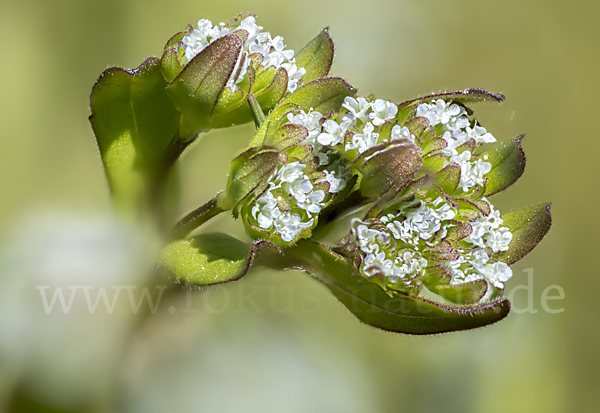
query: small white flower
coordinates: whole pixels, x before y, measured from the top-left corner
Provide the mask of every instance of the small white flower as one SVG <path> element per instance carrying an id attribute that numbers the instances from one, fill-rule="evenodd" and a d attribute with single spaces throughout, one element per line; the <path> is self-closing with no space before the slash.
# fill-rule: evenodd
<path id="1" fill-rule="evenodd" d="M 280 67 L 283 63 L 288 62 L 293 58 L 294 54 L 294 50 L 285 50 L 285 46 L 283 42 L 283 38 L 280 36 L 276 36 L 275 38 L 270 40 L 269 44 L 272 50 L 268 55 L 263 63 L 265 67 L 271 66 Z"/>
<path id="2" fill-rule="evenodd" d="M 307 166 L 297 161 L 293 162 L 287 164 L 282 167 L 276 176 L 275 180 L 279 180 L 282 182 L 286 182 L 290 183 L 296 181 L 304 176 L 302 172 Z"/>
<path id="3" fill-rule="evenodd" d="M 324 170 L 325 176 L 326 174 L 325 179 L 329 184 L 329 192 L 332 193 L 336 193 L 340 191 L 340 179 L 335 178 L 335 171 L 331 172 Z"/>
<path id="4" fill-rule="evenodd" d="M 504 282 L 508 281 L 512 276 L 512 271 L 508 265 L 504 263 L 500 262 L 494 262 L 496 263 L 486 265 L 481 273 L 485 278 L 497 288 L 504 288 Z"/>
<path id="5" fill-rule="evenodd" d="M 373 112 L 368 115 L 372 122 L 375 126 L 379 126 L 385 123 L 385 121 L 389 120 L 395 117 L 398 111 L 398 109 L 396 105 L 388 101 L 385 101 L 381 99 L 377 99 L 372 105 Z"/>
<path id="6" fill-rule="evenodd" d="M 484 181 L 484 175 L 491 171 L 491 163 L 478 159 L 474 162 L 470 162 L 471 156 L 470 151 L 465 151 L 459 155 L 454 156 L 450 158 L 450 162 L 454 162 L 460 165 L 461 169 L 460 185 L 463 191 L 465 191 L 477 185 L 482 185 Z"/>
<path id="7" fill-rule="evenodd" d="M 312 191 L 313 187 L 312 183 L 304 176 L 303 178 L 293 181 L 295 182 L 289 183 L 287 182 L 283 184 L 283 188 L 291 195 L 293 196 L 298 204 L 302 203 L 306 201 L 306 196 Z"/>
<path id="8" fill-rule="evenodd" d="M 281 217 L 281 210 L 277 206 L 277 201 L 271 192 L 267 192 L 264 196 L 258 198 L 255 204 L 252 209 L 252 216 L 257 220 L 259 227 L 265 229 L 269 228 L 273 225 L 274 221 Z"/>
<path id="9" fill-rule="evenodd" d="M 288 92 L 293 93 L 297 88 L 299 82 L 306 73 L 306 68 L 297 68 L 295 62 L 295 58 L 291 62 L 285 63 L 280 66 L 285 69 L 288 75 Z"/>
<path id="10" fill-rule="evenodd" d="M 314 220 L 312 217 L 308 222 L 302 222 L 300 216 L 297 214 L 292 214 L 288 213 L 281 215 L 274 223 L 276 228 L 276 232 L 280 234 L 283 241 L 289 242 L 295 239 L 302 230 L 309 227 L 313 224 Z"/>
<path id="11" fill-rule="evenodd" d="M 340 125 L 334 121 L 329 119 L 324 122 L 323 129 L 326 131 L 321 133 L 317 138 L 318 142 L 323 145 L 335 146 L 343 140 L 347 129 L 344 126 L 344 124 Z"/>
<path id="12" fill-rule="evenodd" d="M 325 197 L 325 192 L 322 190 L 317 190 L 308 194 L 302 202 L 298 202 L 298 207 L 303 209 L 310 213 L 317 214 L 321 211 L 321 203 Z"/>
<path id="13" fill-rule="evenodd" d="M 508 248 L 513 236 L 509 229 L 505 227 L 501 227 L 496 230 L 490 229 L 484 237 L 485 244 L 495 252 L 504 251 L 508 250 Z"/>
<path id="14" fill-rule="evenodd" d="M 363 273 L 369 277 L 374 275 L 379 272 L 382 272 L 385 276 L 392 275 L 393 261 L 390 259 L 386 259 L 386 256 L 384 252 L 380 252 L 376 254 L 367 254 L 363 262 Z"/>
<path id="15" fill-rule="evenodd" d="M 484 128 L 475 124 L 472 130 L 468 125 L 466 128 L 466 132 L 469 138 L 474 139 L 478 143 L 491 143 L 496 142 L 496 139 Z"/>
<path id="16" fill-rule="evenodd" d="M 348 110 L 356 119 L 360 119 L 363 123 L 367 123 L 367 111 L 371 109 L 371 105 L 365 98 L 359 97 L 355 99 L 351 97 L 346 97 L 342 106 Z"/>
<path id="17" fill-rule="evenodd" d="M 468 139 L 467 133 L 457 131 L 453 132 L 445 131 L 442 137 L 446 142 L 448 146 L 441 151 L 444 155 L 450 156 L 454 156 L 458 155 L 457 148 L 464 144 Z"/>
<path id="18" fill-rule="evenodd" d="M 346 151 L 354 149 L 357 149 L 359 153 L 362 153 L 373 147 L 377 145 L 378 141 L 379 134 L 374 132 L 374 126 L 369 122 L 367 122 L 363 129 L 363 134 L 354 134 L 352 138 L 351 142 L 345 145 L 345 149 Z"/>
<path id="19" fill-rule="evenodd" d="M 419 116 L 427 118 L 430 126 L 435 126 L 439 124 L 446 125 L 451 130 L 463 128 L 468 124 L 468 119 L 464 115 L 466 112 L 464 108 L 456 104 L 448 103 L 441 99 L 438 99 L 429 104 L 423 103 L 418 106 L 416 114 Z"/>
<path id="20" fill-rule="evenodd" d="M 320 135 L 321 131 L 321 127 L 323 116 L 320 112 L 309 110 L 308 114 L 303 111 L 297 114 L 291 113 L 287 114 L 288 121 L 293 124 L 301 125 L 307 128 L 309 134 L 307 138 L 302 143 L 308 144 L 312 144 L 316 142 L 316 138 Z"/>
<path id="21" fill-rule="evenodd" d="M 412 230 L 417 232 L 420 238 L 425 240 L 429 239 L 440 229 L 441 225 L 440 219 L 436 216 L 430 208 L 426 206 L 421 206 L 420 208 L 412 212 L 406 217 L 409 222 Z"/>
<path id="22" fill-rule="evenodd" d="M 254 43 L 263 28 L 263 27 L 256 25 L 256 21 L 254 16 L 247 16 L 240 24 L 239 29 L 245 30 L 248 34 L 248 38 L 246 41 L 246 45 L 248 46 Z"/>
<path id="23" fill-rule="evenodd" d="M 407 139 L 411 141 L 413 143 L 415 143 L 414 138 L 412 134 L 409 129 L 405 126 L 401 128 L 399 125 L 395 125 L 392 129 L 391 134 L 391 141 L 403 139 Z"/>

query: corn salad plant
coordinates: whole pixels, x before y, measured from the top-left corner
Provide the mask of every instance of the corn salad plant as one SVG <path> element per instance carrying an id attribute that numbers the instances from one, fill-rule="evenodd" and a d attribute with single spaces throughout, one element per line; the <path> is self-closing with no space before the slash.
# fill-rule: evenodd
<path id="1" fill-rule="evenodd" d="M 102 73 L 91 92 L 91 121 L 117 211 L 155 229 L 164 244 L 155 261 L 181 283 L 204 286 L 236 281 L 255 268 L 265 267 L 281 271 L 300 268 L 322 283 L 362 322 L 384 330 L 409 334 L 429 334 L 470 329 L 498 322 L 510 312 L 510 302 L 503 296 L 504 284 L 513 275 L 509 266 L 524 257 L 540 242 L 551 226 L 550 204 L 543 203 L 503 213 L 496 209 L 489 198 L 507 188 L 523 174 L 526 158 L 521 145 L 522 135 L 501 143 L 479 123 L 470 107 L 477 102 L 502 102 L 505 96 L 480 89 L 438 93 L 398 103 L 368 95 L 362 96 L 344 79 L 329 76 L 335 46 L 326 28 L 297 53 L 287 48 L 281 36 L 273 36 L 256 23 L 255 15 L 243 14 L 216 25 L 205 19 L 168 39 L 160 58 L 151 56 L 135 69 L 109 68 Z M 204 132 L 254 122 L 257 130 L 230 165 L 223 191 L 177 222 L 170 217 L 177 208 L 177 162 L 184 150 Z M 243 226 L 252 242 L 245 242 L 222 233 L 205 233 L 201 226 L 224 211 L 233 215 Z M 333 242 L 323 241 L 345 227 L 345 235 Z"/>

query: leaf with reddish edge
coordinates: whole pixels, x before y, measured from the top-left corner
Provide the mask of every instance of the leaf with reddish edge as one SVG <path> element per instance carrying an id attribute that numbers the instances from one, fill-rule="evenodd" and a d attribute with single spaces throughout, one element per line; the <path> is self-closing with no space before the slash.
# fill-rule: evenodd
<path id="1" fill-rule="evenodd" d="M 419 169 L 421 165 L 421 153 L 420 149 L 407 140 L 405 141 L 393 141 L 382 144 L 368 150 L 361 154 L 353 164 L 360 170 L 363 175 L 361 183 L 361 188 L 365 196 L 375 195 L 380 197 L 391 191 L 395 194 L 399 192 L 414 179 L 414 175 Z"/>
<path id="2" fill-rule="evenodd" d="M 485 216 L 489 215 L 491 212 L 491 208 L 489 203 L 484 200 L 476 200 L 460 198 L 453 198 L 453 201 L 457 203 L 464 208 L 470 208 Z"/>
<path id="3" fill-rule="evenodd" d="M 319 78 L 326 76 L 328 74 L 332 64 L 334 55 L 334 45 L 329 33 L 329 29 L 327 26 L 323 31 L 301 49 L 295 56 L 297 68 L 303 68 L 307 71 L 302 78 L 303 83 L 307 83 Z"/>
<path id="4" fill-rule="evenodd" d="M 281 160 L 281 153 L 276 148 L 263 147 L 259 148 L 250 148 L 231 161 L 226 190 L 219 194 L 218 199 L 218 206 L 222 209 L 226 210 L 233 209 L 234 216 L 237 216 L 237 208 L 240 202 L 252 194 L 260 193 L 264 191 L 268 185 L 269 179 L 274 173 Z"/>
<path id="5" fill-rule="evenodd" d="M 304 126 L 293 124 L 288 124 L 282 126 L 274 133 L 266 137 L 263 144 L 266 146 L 271 146 L 280 150 L 284 150 L 288 149 L 304 140 L 308 137 L 308 130 Z"/>
<path id="6" fill-rule="evenodd" d="M 234 70 L 242 47 L 242 40 L 236 35 L 228 35 L 218 39 L 210 44 L 190 61 L 166 90 L 177 108 L 183 115 L 182 124 L 180 128 L 181 135 L 185 138 L 192 137 L 203 131 L 210 129 L 213 111 L 221 94 Z"/>
<path id="7" fill-rule="evenodd" d="M 495 93 L 479 88 L 472 88 L 466 89 L 460 91 L 435 93 L 407 101 L 403 102 L 398 106 L 403 107 L 417 101 L 426 102 L 436 99 L 442 99 L 461 103 L 465 104 L 490 101 L 498 103 L 502 103 L 505 99 L 504 95 L 499 93 Z"/>
<path id="8" fill-rule="evenodd" d="M 513 236 L 507 251 L 503 251 L 494 255 L 493 258 L 510 265 L 520 260 L 532 250 L 542 239 L 547 233 L 551 227 L 552 221 L 550 210 L 551 203 L 541 203 L 511 211 L 501 215 L 503 222 L 500 226 L 509 228 Z"/>
<path id="9" fill-rule="evenodd" d="M 472 227 L 470 224 L 463 222 L 452 220 L 452 226 L 448 230 L 447 239 L 451 241 L 460 241 L 465 238 L 469 236 L 472 232 Z"/>
<path id="10" fill-rule="evenodd" d="M 160 63 L 161 70 L 166 82 L 170 83 L 178 76 L 182 69 L 177 50 L 173 48 L 166 49 L 161 58 Z"/>
<path id="11" fill-rule="evenodd" d="M 153 184 L 151 182 L 163 159 L 166 148 L 177 132 L 179 121 L 179 115 L 165 91 L 167 85 L 159 68 L 159 59 L 152 57 L 143 62 L 138 68 L 130 70 L 117 67 L 106 69 L 100 76 L 93 87 L 90 97 L 91 116 L 90 121 L 95 134 L 115 204 L 134 214 L 139 214 L 144 202 L 149 200 L 149 193 Z"/>
<path id="12" fill-rule="evenodd" d="M 498 144 L 482 153 L 477 156 L 487 162 L 491 163 L 492 167 L 491 171 L 485 175 L 487 179 L 486 186 L 485 196 L 489 196 L 505 190 L 507 188 L 520 178 L 524 171 L 526 163 L 526 156 L 521 145 L 521 141 L 524 135 L 519 135 L 517 138 L 504 142 Z"/>
<path id="13" fill-rule="evenodd" d="M 459 165 L 455 163 L 450 163 L 438 172 L 435 175 L 439 186 L 446 194 L 450 195 L 454 193 L 457 188 L 460 181 L 461 173 L 461 169 Z"/>
<path id="14" fill-rule="evenodd" d="M 452 245 L 448 240 L 443 240 L 438 244 L 433 247 L 427 248 L 422 252 L 425 254 L 433 254 L 433 258 L 437 260 L 451 261 L 456 260 L 460 258 L 460 254 Z"/>
<path id="15" fill-rule="evenodd" d="M 373 327 L 388 331 L 415 335 L 436 334 L 445 332 L 467 330 L 491 324 L 504 318 L 510 310 L 510 302 L 504 298 L 486 303 L 473 305 L 461 305 L 436 303 L 427 299 L 397 292 L 392 298 L 380 287 L 355 274 L 355 269 L 347 259 L 319 244 L 309 240 L 301 240 L 293 247 L 285 249 L 277 256 L 270 257 L 262 262 L 272 268 L 281 269 L 297 268 L 307 271 L 326 286 L 360 321 Z"/>
<path id="16" fill-rule="evenodd" d="M 266 113 L 273 109 L 277 103 L 281 100 L 287 91 L 288 83 L 288 75 L 284 68 L 279 68 L 276 73 L 270 85 L 256 94 L 255 95 L 257 101 Z"/>

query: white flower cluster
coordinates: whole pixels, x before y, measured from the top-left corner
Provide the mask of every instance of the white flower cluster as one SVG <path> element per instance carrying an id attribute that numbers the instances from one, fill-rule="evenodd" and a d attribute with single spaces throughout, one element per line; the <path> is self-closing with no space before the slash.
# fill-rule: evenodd
<path id="1" fill-rule="evenodd" d="M 424 102 L 417 107 L 416 115 L 427 118 L 431 127 L 439 126 L 443 132 L 442 138 L 446 141 L 447 147 L 442 150 L 443 155 L 449 156 L 449 163 L 457 163 L 461 168 L 461 178 L 459 184 L 464 192 L 477 185 L 482 185 L 484 181 L 484 175 L 491 171 L 491 164 L 480 159 L 472 160 L 472 153 L 466 149 L 460 155 L 456 149 L 471 139 L 477 144 L 497 142 L 495 138 L 484 128 L 476 124 L 471 128 L 464 107 L 439 99 L 428 104 Z"/>
<path id="2" fill-rule="evenodd" d="M 350 97 L 346 97 L 342 107 L 349 111 L 346 117 L 346 123 L 342 122 L 346 130 L 351 126 L 356 125 L 359 129 L 360 133 L 354 133 L 349 143 L 343 148 L 347 151 L 355 149 L 360 153 L 364 152 L 378 144 L 379 134 L 376 129 L 387 121 L 394 119 L 398 112 L 398 107 L 394 104 L 388 101 L 378 99 L 371 103 L 362 97 L 354 98 Z M 401 128 L 397 124 L 392 131 L 392 137 L 403 138 L 402 133 L 406 133 L 408 130 L 400 132 Z"/>
<path id="3" fill-rule="evenodd" d="M 326 175 L 325 179 L 330 185 L 329 193 L 337 193 L 345 187 L 346 179 L 349 173 L 346 167 L 342 164 L 341 159 L 330 164 L 330 157 L 325 146 L 331 147 L 336 145 L 342 141 L 348 125 L 352 124 L 350 117 L 343 117 L 340 124 L 332 120 L 326 120 L 323 122 L 324 116 L 320 113 L 311 109 L 308 113 L 301 111 L 298 113 L 291 113 L 287 116 L 289 123 L 304 126 L 308 132 L 308 137 L 299 144 L 306 145 L 311 145 L 313 149 L 312 156 L 319 158 L 319 166 L 328 166 L 324 172 Z"/>
<path id="4" fill-rule="evenodd" d="M 497 288 L 504 288 L 504 283 L 512 277 L 512 271 L 508 265 L 502 262 L 493 262 L 488 264 L 489 258 L 484 250 L 479 249 L 462 254 L 458 260 L 449 262 L 448 266 L 452 275 L 452 279 L 451 284 L 457 284 L 470 282 L 484 279 Z"/>
<path id="5" fill-rule="evenodd" d="M 252 215 L 262 229 L 274 229 L 274 233 L 278 233 L 285 242 L 289 242 L 295 239 L 301 231 L 312 226 L 314 222 L 314 216 L 319 213 L 326 194 L 323 190 L 313 190 L 313 185 L 303 171 L 307 166 L 297 161 L 286 164 L 279 169 L 269 183 L 269 187 L 265 194 L 258 198 L 252 208 Z"/>
<path id="6" fill-rule="evenodd" d="M 427 247 L 433 247 L 446 237 L 448 230 L 456 224 L 451 221 L 457 216 L 457 210 L 441 197 L 427 205 L 418 200 L 404 206 L 395 214 L 386 214 L 380 218 L 381 225 L 374 226 L 356 219 L 353 224 L 353 232 L 356 237 L 357 244 L 363 256 L 360 270 L 367 278 L 381 272 L 392 285 L 400 282 L 409 283 L 424 274 L 429 261 L 423 256 Z M 506 263 L 491 261 L 484 249 L 489 249 L 495 252 L 507 250 L 512 237 L 508 228 L 500 227 L 502 221 L 497 210 L 493 210 L 488 216 L 481 215 L 477 221 L 470 223 L 472 230 L 471 235 L 463 240 L 472 245 L 464 249 L 459 249 L 460 255 L 458 259 L 444 262 L 452 275 L 451 284 L 458 284 L 483 279 L 498 288 L 503 288 L 503 282 L 512 277 L 512 272 Z"/>
<path id="7" fill-rule="evenodd" d="M 252 215 L 261 229 L 272 229 L 274 233 L 279 233 L 285 242 L 289 242 L 295 239 L 301 231 L 312 226 L 324 203 L 325 197 L 329 194 L 336 194 L 345 188 L 347 180 L 351 174 L 343 159 L 339 157 L 331 162 L 331 154 L 336 152 L 332 147 L 342 141 L 347 127 L 351 122 L 351 117 L 344 117 L 340 124 L 326 118 L 320 113 L 311 109 L 307 113 L 301 110 L 289 113 L 287 117 L 289 124 L 301 125 L 307 129 L 309 135 L 297 145 L 309 145 L 313 148 L 310 158 L 318 157 L 320 170 L 311 178 L 305 174 L 306 165 L 299 161 L 291 162 L 279 168 L 270 180 L 268 190 L 256 200 L 252 208 Z M 328 182 L 328 191 L 314 189 L 314 185 L 323 182 Z"/>
<path id="8" fill-rule="evenodd" d="M 282 37 L 278 36 L 272 38 L 270 32 L 262 32 L 263 27 L 257 25 L 254 16 L 248 16 L 235 27 L 226 27 L 225 23 L 213 26 L 211 21 L 206 19 L 199 20 L 196 28 L 182 39 L 185 49 L 185 55 L 188 61 L 192 59 L 214 41 L 237 30 L 246 30 L 248 36 L 239 59 L 243 59 L 242 63 L 238 60 L 241 69 L 238 74 L 233 73 L 235 77 L 229 80 L 228 87 L 234 91 L 237 83 L 243 80 L 250 62 L 248 55 L 256 53 L 263 55 L 263 64 L 265 68 L 271 66 L 285 69 L 288 75 L 288 91 L 292 92 L 297 89 L 298 83 L 306 72 L 305 68 L 298 68 L 295 62 L 293 50 L 286 49 Z"/>
<path id="9" fill-rule="evenodd" d="M 357 242 L 360 249 L 364 255 L 360 269 L 366 277 L 370 277 L 378 273 L 382 273 L 393 285 L 401 281 L 410 283 L 410 279 L 421 274 L 423 270 L 428 264 L 427 260 L 421 257 L 417 251 L 406 250 L 394 256 L 388 249 L 382 247 L 382 245 L 388 245 L 391 239 L 388 231 L 370 228 L 363 224 L 359 224 L 355 229 Z"/>

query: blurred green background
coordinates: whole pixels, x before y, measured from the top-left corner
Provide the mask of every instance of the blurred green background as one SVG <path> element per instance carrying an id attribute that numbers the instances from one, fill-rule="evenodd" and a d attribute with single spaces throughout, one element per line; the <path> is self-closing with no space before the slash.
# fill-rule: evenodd
<path id="1" fill-rule="evenodd" d="M 594 310 L 600 284 L 595 258 L 599 233 L 597 177 L 599 141 L 591 125 L 598 120 L 600 5 L 598 1 L 508 0 L 502 2 L 421 0 L 317 1 L 66 0 L 3 0 L 0 4 L 0 185 L 0 411 L 133 412 L 197 411 L 208 412 L 558 412 L 593 411 L 600 378 L 598 311 Z M 109 66 L 136 67 L 148 56 L 159 54 L 170 35 L 203 17 L 217 23 L 244 10 L 258 14 L 258 23 L 296 51 L 327 25 L 337 46 L 332 75 L 344 77 L 360 91 L 397 102 L 434 91 L 480 87 L 506 94 L 506 103 L 475 106 L 480 121 L 501 141 L 526 132 L 527 169 L 520 181 L 493 201 L 503 211 L 538 202 L 553 201 L 554 228 L 534 252 L 516 265 L 506 291 L 528 284 L 526 269 L 533 269 L 529 293 L 523 288 L 514 293 L 516 312 L 497 325 L 473 331 L 433 337 L 411 337 L 382 332 L 361 324 L 318 283 L 301 273 L 255 272 L 241 281 L 202 292 L 172 296 L 150 317 L 133 314 L 126 301 L 119 301 L 115 311 L 90 313 L 79 295 L 70 314 L 43 311 L 40 286 L 92 286 L 135 285 L 148 270 L 135 237 L 112 221 L 107 185 L 88 119 L 88 95 L 97 76 Z M 253 126 L 211 132 L 186 152 L 181 167 L 183 186 L 182 214 L 206 201 L 225 185 L 228 162 L 251 137 Z M 542 307 L 542 292 L 553 284 L 563 289 L 566 298 L 547 302 L 551 309 L 565 309 L 551 314 Z M 242 231 L 229 217 L 220 217 L 206 227 L 242 237 Z"/>

